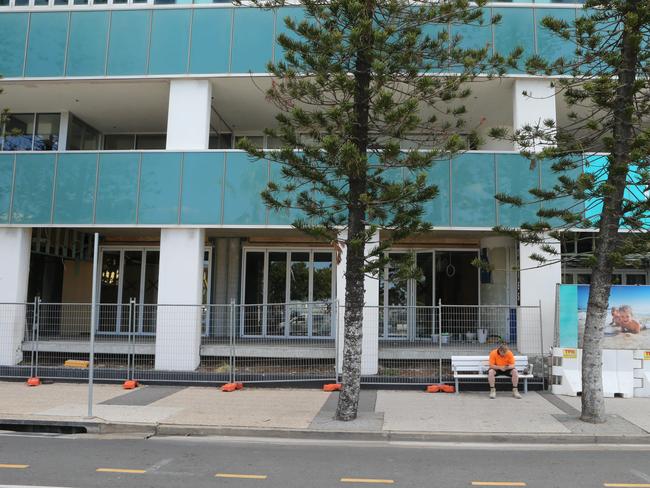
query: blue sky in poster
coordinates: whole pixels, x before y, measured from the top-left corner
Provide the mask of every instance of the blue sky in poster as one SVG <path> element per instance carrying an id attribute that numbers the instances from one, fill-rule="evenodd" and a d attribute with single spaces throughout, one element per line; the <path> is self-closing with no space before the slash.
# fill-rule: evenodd
<path id="1" fill-rule="evenodd" d="M 610 307 L 619 307 L 622 305 L 630 305 L 636 313 L 650 314 L 650 286 L 612 286 L 609 303 Z M 578 310 L 583 311 L 587 309 L 588 296 L 589 292 L 589 285 L 578 285 Z"/>

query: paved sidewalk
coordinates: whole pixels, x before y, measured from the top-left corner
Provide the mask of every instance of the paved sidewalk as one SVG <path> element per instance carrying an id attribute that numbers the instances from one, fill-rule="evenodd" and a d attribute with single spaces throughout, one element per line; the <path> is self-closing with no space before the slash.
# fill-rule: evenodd
<path id="1" fill-rule="evenodd" d="M 240 391 L 225 393 L 216 388 L 190 387 L 143 386 L 134 390 L 123 390 L 120 385 L 94 385 L 93 417 L 87 417 L 88 386 L 84 384 L 57 383 L 31 388 L 20 382 L 0 382 L 0 422 L 83 424 L 102 432 L 127 431 L 185 435 L 271 435 L 305 437 L 332 436 L 373 439 L 482 441 L 497 438 L 521 442 L 631 442 L 650 443 L 650 399 L 607 399 L 610 421 L 597 427 L 578 421 L 579 398 L 553 396 L 547 393 L 530 392 L 521 400 L 513 399 L 507 391 L 500 392 L 496 400 L 489 400 L 487 393 L 469 392 L 458 395 L 408 390 L 363 390 L 358 419 L 352 422 L 338 422 L 333 419 L 338 394 L 312 389 L 258 388 L 248 387 Z"/>

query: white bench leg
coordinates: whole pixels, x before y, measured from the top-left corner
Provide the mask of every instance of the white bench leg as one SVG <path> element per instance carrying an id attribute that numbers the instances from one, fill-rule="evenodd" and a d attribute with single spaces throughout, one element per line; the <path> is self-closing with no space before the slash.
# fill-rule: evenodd
<path id="1" fill-rule="evenodd" d="M 527 394 L 528 392 L 528 378 L 525 378 L 524 381 L 524 393 Z"/>
<path id="2" fill-rule="evenodd" d="M 459 382 L 458 378 L 455 378 L 455 387 L 456 393 L 458 396 L 459 392 Z"/>

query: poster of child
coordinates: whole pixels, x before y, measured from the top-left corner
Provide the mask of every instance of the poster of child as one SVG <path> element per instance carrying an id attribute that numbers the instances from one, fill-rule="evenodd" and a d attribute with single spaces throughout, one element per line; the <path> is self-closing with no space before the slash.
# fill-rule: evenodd
<path id="1" fill-rule="evenodd" d="M 612 286 L 609 304 L 609 310 L 604 331 L 603 349 L 650 349 L 650 286 L 622 286 Z M 588 284 L 578 287 L 578 343 L 581 348 L 584 331 L 589 290 Z"/>

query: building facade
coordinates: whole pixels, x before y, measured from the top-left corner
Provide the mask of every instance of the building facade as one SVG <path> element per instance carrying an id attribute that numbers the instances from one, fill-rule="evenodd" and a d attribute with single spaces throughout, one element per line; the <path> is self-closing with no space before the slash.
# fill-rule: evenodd
<path id="1" fill-rule="evenodd" d="M 282 18 L 302 15 L 298 6 L 272 11 L 220 3 L 119 0 L 0 0 L 0 106 L 10 111 L 0 137 L 0 303 L 26 303 L 38 297 L 46 304 L 89 304 L 92 293 L 92 235 L 101 234 L 97 292 L 102 308 L 96 331 L 108 342 L 130 332 L 149 339 L 156 370 L 193 370 L 199 368 L 204 340 L 231 334 L 217 314 L 198 313 L 202 305 L 240 305 L 236 336 L 254 339 L 296 338 L 317 343 L 335 339 L 338 330 L 331 310 L 344 298 L 344 264 L 331 246 L 310 240 L 291 228 L 292 214 L 267 210 L 259 196 L 268 181 L 280 178 L 279 166 L 266 160 L 254 162 L 234 147 L 243 136 L 262 148 L 278 148 L 278 142 L 262 134 L 265 127 L 274 127 L 275 108 L 266 101 L 264 91 L 271 82 L 265 63 L 283 56 L 274 38 L 285 29 Z M 525 195 L 530 187 L 552 187 L 556 177 L 545 164 L 532 169 L 511 144 L 486 137 L 491 126 L 517 128 L 543 119 L 567 120 L 568 110 L 548 80 L 512 71 L 501 79 L 476 82 L 468 105 L 468 126 L 477 127 L 486 143 L 452 159 L 436 162 L 430 172 L 441 194 L 426 206 L 426 217 L 434 227 L 430 234 L 400 244 L 392 253 L 414 252 L 424 279 L 396 283 L 387 268 L 380 279 L 367 278 L 363 374 L 377 374 L 383 358 L 396 357 L 394 350 L 417 342 L 423 349 L 442 342 L 447 321 L 469 336 L 481 327 L 481 307 L 541 306 L 541 328 L 527 345 L 521 342 L 527 323 L 508 312 L 492 323 L 490 335 L 512 341 L 522 353 L 539 353 L 553 345 L 556 283 L 589 281 L 585 269 L 564 269 L 559 263 L 536 269 L 529 257 L 536 249 L 523 247 L 491 230 L 497 225 L 516 226 L 535 217 L 535 205 L 518 209 L 498 204 L 493 195 L 502 192 Z M 504 54 L 519 44 L 527 55 L 557 56 L 573 49 L 540 27 L 541 18 L 551 15 L 570 20 L 579 14 L 580 4 L 551 3 L 493 3 L 484 15 L 502 15 L 501 23 L 487 27 L 431 26 L 462 34 L 464 46 L 486 46 Z M 24 360 L 27 323 L 22 317 L 2 320 L 0 365 L 15 365 Z M 50 333 L 87 335 L 90 325 L 85 319 L 71 327 L 63 312 Z M 646 284 L 646 269 L 620 270 L 623 284 Z M 439 303 L 459 308 L 463 321 L 432 310 Z M 142 309 L 127 327 L 123 310 L 132 299 Z M 166 305 L 197 307 L 181 316 L 163 312 Z M 483 273 L 471 264 L 478 256 L 488 260 L 494 270 Z M 589 244 L 591 235 L 576 233 L 573 252 Z"/>

